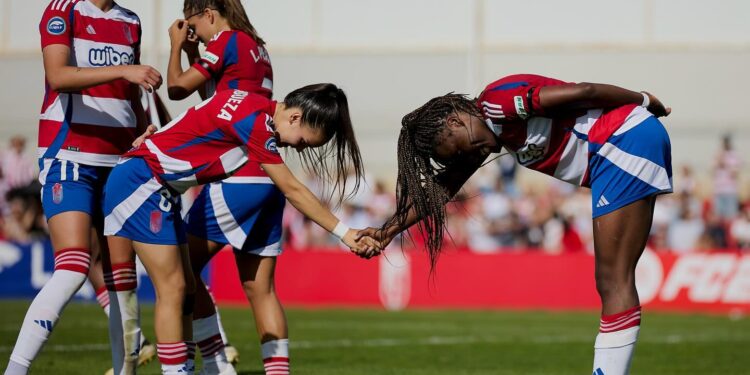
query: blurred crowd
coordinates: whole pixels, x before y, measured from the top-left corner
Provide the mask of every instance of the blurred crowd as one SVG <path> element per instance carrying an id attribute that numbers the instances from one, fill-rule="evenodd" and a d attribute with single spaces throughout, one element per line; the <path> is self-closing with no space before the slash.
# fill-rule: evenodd
<path id="1" fill-rule="evenodd" d="M 517 165 L 511 156 L 505 155 L 481 168 L 448 207 L 446 246 L 456 250 L 480 253 L 539 251 L 550 253 L 573 252 L 593 252 L 591 198 L 588 189 L 579 188 L 548 178 L 535 179 L 533 183 L 519 181 Z M 709 186 L 698 187 L 702 184 L 688 165 L 675 169 L 675 193 L 658 197 L 655 208 L 649 246 L 658 251 L 670 251 L 679 253 L 728 249 L 750 252 L 750 199 L 741 200 L 740 176 L 743 162 L 732 148 L 731 137 L 723 137 L 721 150 L 715 157 Z M 41 187 L 37 181 L 37 167 L 25 150 L 27 140 L 15 136 L 0 153 L 0 239 L 23 242 L 45 235 L 46 226 L 39 197 Z M 338 216 L 352 228 L 382 225 L 394 211 L 395 197 L 392 189 L 381 180 L 366 176 L 361 188 L 341 205 L 332 204 Z M 302 250 L 312 248 L 336 249 L 341 247 L 337 240 L 287 204 L 284 215 L 285 245 L 288 249 Z M 320 189 L 321 184 L 310 176 L 305 184 L 324 198 L 330 195 Z M 415 230 L 405 245 L 419 247 L 422 239 Z M 345 195 L 349 195 L 354 181 L 348 181 Z"/>

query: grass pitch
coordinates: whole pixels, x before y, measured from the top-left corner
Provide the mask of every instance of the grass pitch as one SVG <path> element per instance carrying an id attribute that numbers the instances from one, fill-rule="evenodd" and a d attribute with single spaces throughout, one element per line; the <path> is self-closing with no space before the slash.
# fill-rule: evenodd
<path id="1" fill-rule="evenodd" d="M 291 337 L 292 371 L 297 374 L 351 375 L 356 374 L 590 374 L 598 315 L 592 312 L 551 313 L 537 312 L 459 311 L 455 310 L 388 312 L 377 310 L 331 309 L 288 309 Z M 750 319 L 718 316 L 662 314 L 646 311 L 632 369 L 632 374 L 750 374 Z M 41 355 L 32 366 L 32 374 L 101 374 L 110 367 L 106 319 L 97 304 L 70 303 Z M 231 342 L 241 351 L 238 369 L 239 374 L 263 374 L 255 328 L 249 309 L 222 308 L 221 314 Z M 0 301 L 0 371 L 4 371 L 29 301 Z M 143 331 L 153 340 L 153 307 L 142 306 Z M 161 374 L 157 360 L 138 370 L 140 374 Z"/>

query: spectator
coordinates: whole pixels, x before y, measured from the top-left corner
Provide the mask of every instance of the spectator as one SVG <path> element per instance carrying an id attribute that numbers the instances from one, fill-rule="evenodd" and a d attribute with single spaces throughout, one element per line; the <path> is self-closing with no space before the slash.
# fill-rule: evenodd
<path id="1" fill-rule="evenodd" d="M 733 221 L 730 228 L 730 235 L 733 242 L 736 247 L 744 250 L 745 251 L 750 251 L 750 200 L 744 204 L 743 210 L 741 212 L 740 216 Z"/>
<path id="2" fill-rule="evenodd" d="M 714 174 L 714 209 L 717 216 L 723 220 L 730 220 L 737 216 L 738 210 L 738 176 L 741 165 L 741 161 L 739 157 L 732 148 L 731 135 L 724 135 L 722 143 L 722 149 L 719 153 L 716 160 Z"/>

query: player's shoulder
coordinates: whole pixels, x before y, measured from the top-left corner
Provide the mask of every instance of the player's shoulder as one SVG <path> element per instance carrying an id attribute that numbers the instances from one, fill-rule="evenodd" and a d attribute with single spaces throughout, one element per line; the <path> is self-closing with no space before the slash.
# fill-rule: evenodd
<path id="1" fill-rule="evenodd" d="M 139 16 L 133 11 L 122 6 L 116 3 L 111 12 L 112 18 L 118 20 L 136 24 L 140 25 L 141 23 Z"/>
<path id="2" fill-rule="evenodd" d="M 55 13 L 56 14 L 68 15 L 78 4 L 82 2 L 82 0 L 51 0 L 45 9 L 45 14 Z"/>

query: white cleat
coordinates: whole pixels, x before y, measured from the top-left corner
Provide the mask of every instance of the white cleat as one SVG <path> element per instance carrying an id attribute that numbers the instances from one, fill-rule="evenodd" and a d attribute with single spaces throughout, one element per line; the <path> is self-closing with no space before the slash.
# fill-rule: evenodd
<path id="1" fill-rule="evenodd" d="M 237 349 L 233 346 L 229 344 L 228 343 L 225 347 L 225 354 L 228 362 L 232 364 L 232 365 L 236 365 L 239 361 L 239 353 Z"/>
<path id="2" fill-rule="evenodd" d="M 157 353 L 155 345 L 145 340 L 143 347 L 140 348 L 138 362 L 138 367 L 146 364 L 150 362 L 155 358 Z M 111 367 L 110 369 L 106 371 L 104 375 L 114 375 L 114 371 Z"/>

